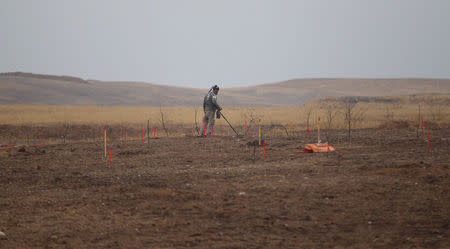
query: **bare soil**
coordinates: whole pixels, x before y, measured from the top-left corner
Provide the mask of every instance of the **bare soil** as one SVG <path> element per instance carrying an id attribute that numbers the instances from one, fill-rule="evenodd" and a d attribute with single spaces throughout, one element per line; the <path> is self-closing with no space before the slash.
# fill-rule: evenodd
<path id="1" fill-rule="evenodd" d="M 314 142 L 313 135 L 309 138 L 304 134 L 294 137 L 279 136 L 266 138 L 266 158 L 255 140 L 255 136 L 239 138 L 228 136 L 209 138 L 186 137 L 151 139 L 149 144 L 142 144 L 140 140 L 130 141 L 115 140 L 109 143 L 112 165 L 104 156 L 104 146 L 101 140 L 93 142 L 79 141 L 48 145 L 44 140 L 42 146 L 26 146 L 0 151 L 0 229 L 8 238 L 0 240 L 0 248 L 328 248 L 450 248 L 450 176 L 450 133 L 448 129 L 431 131 L 431 152 L 427 152 L 427 142 L 424 136 L 417 138 L 414 130 L 380 130 L 370 129 L 354 131 L 351 144 L 347 140 L 345 131 L 334 131 L 328 135 L 331 142 L 340 152 L 315 154 L 299 153 L 306 143 Z"/>

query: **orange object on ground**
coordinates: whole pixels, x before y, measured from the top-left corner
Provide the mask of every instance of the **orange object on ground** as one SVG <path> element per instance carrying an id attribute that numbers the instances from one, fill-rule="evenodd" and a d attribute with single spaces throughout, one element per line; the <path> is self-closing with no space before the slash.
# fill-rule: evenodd
<path id="1" fill-rule="evenodd" d="M 314 144 L 307 144 L 305 145 L 305 149 L 302 151 L 300 151 L 304 153 L 321 152 L 328 152 L 335 151 L 335 148 L 327 143 L 318 143 Z"/>

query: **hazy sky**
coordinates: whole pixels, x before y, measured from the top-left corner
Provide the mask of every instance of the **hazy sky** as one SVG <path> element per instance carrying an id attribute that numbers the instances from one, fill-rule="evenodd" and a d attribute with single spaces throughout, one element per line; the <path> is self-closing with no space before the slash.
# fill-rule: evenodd
<path id="1" fill-rule="evenodd" d="M 76 76 L 86 79 L 137 81 L 202 88 L 208 88 L 214 81 L 225 87 L 249 85 L 273 82 L 295 78 L 376 77 L 419 77 L 450 78 L 450 0 L 245 0 L 46 0 L 0 0 L 0 72 L 20 71 L 37 73 Z"/>

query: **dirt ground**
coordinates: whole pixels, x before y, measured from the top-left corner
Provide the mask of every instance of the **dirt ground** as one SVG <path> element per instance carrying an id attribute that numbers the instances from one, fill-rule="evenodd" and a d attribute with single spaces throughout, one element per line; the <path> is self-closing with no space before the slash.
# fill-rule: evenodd
<path id="1" fill-rule="evenodd" d="M 240 138 L 221 136 L 205 139 L 188 136 L 150 140 L 150 145 L 135 141 L 116 140 L 108 145 L 111 149 L 111 168 L 104 156 L 103 141 L 52 144 L 44 143 L 39 147 L 27 146 L 0 151 L 0 229 L 8 238 L 0 240 L 0 248 L 278 248 L 450 248 L 450 170 L 450 133 L 448 129 L 431 131 L 431 152 L 427 153 L 427 142 L 424 136 L 416 137 L 416 132 L 411 130 L 387 130 L 369 129 L 354 131 L 351 144 L 347 140 L 345 131 L 334 131 L 328 135 L 339 152 L 315 154 L 298 153 L 306 143 L 314 142 L 314 136 L 299 135 L 295 137 L 280 136 L 266 137 L 266 158 L 262 156 L 262 147 L 254 146 L 255 136 Z"/>

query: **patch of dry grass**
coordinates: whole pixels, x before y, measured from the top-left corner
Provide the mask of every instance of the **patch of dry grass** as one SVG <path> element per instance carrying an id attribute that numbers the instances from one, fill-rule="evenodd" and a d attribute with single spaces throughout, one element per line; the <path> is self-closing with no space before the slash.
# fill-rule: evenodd
<path id="1" fill-rule="evenodd" d="M 41 106 L 19 105 L 2 105 L 0 109 L 0 124 L 19 125 L 38 125 L 68 123 L 73 124 L 94 124 L 98 125 L 131 124 L 146 124 L 149 119 L 151 124 L 161 124 L 161 111 L 164 116 L 165 122 L 169 124 L 191 125 L 195 124 L 195 116 L 200 126 L 203 115 L 202 107 L 133 107 L 83 106 Z M 307 122 L 307 110 L 311 109 L 309 124 L 311 130 L 316 129 L 318 117 L 321 117 L 321 127 L 326 128 L 338 129 L 345 128 L 343 109 L 338 99 L 331 98 L 326 100 L 316 100 L 300 107 L 224 107 L 223 113 L 233 125 L 243 125 L 246 120 L 249 125 L 255 125 L 261 120 L 263 125 L 280 124 L 291 129 L 298 128 L 305 129 Z M 421 113 L 426 123 L 440 126 L 450 124 L 450 101 L 448 96 L 440 97 L 432 97 L 426 98 L 397 97 L 394 101 L 368 102 L 360 101 L 354 111 L 362 113 L 362 119 L 355 124 L 354 128 L 371 128 L 378 127 L 384 123 L 401 120 L 414 124 L 418 124 L 418 108 L 421 104 Z M 327 112 L 335 113 L 330 128 Z M 225 120 L 221 119 L 215 123 L 221 125 L 226 125 Z"/>

